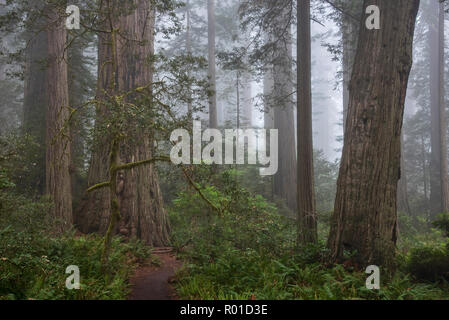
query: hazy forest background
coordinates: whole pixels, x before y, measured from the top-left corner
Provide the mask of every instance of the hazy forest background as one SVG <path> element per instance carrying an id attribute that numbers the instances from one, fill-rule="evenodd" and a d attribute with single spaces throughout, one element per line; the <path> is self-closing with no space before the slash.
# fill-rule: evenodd
<path id="1" fill-rule="evenodd" d="M 129 299 L 133 274 L 143 266 L 164 267 L 164 251 L 176 255 L 179 264 L 173 286 L 180 299 L 449 299 L 449 184 L 448 180 L 449 90 L 449 3 L 436 0 L 142 0 L 2 0 L 0 9 L 0 299 Z M 201 121 L 202 129 L 277 129 L 279 134 L 279 167 L 275 176 L 260 176 L 258 165 L 175 165 L 170 161 L 171 133 L 180 127 L 192 133 L 194 120 Z M 72 265 L 80 266 L 81 290 L 66 289 L 66 267 Z M 381 269 L 380 290 L 366 288 L 367 266 L 376 265 Z M 372 4 L 380 9 L 379 29 L 366 28 L 366 8 Z M 67 28 L 68 5 L 80 8 L 80 28 Z"/>

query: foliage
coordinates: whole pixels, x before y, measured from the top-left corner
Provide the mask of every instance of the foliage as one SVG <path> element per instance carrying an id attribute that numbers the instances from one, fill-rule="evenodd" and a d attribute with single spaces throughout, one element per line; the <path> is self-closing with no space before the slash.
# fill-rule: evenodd
<path id="1" fill-rule="evenodd" d="M 12 191 L 13 184 L 2 169 L 0 176 L 0 299 L 125 299 L 128 291 L 128 279 L 135 264 L 150 256 L 147 247 L 136 241 L 125 243 L 121 238 L 114 238 L 112 245 L 111 257 L 107 267 L 108 273 L 103 273 L 101 269 L 100 258 L 103 245 L 103 238 L 95 236 L 76 236 L 72 233 L 57 237 L 50 226 L 56 225 L 48 219 L 47 213 L 50 203 L 43 199 L 39 201 L 32 201 Z M 64 270 L 71 265 L 76 265 L 80 267 L 81 281 L 81 290 L 68 290 L 65 286 L 66 275 Z"/>
<path id="2" fill-rule="evenodd" d="M 412 249 L 407 264 L 408 271 L 416 277 L 420 279 L 431 281 L 436 281 L 444 279 L 449 280 L 449 245 L 447 244 L 438 247 L 430 246 L 425 246 Z"/>
<path id="3" fill-rule="evenodd" d="M 444 213 L 446 214 L 440 214 L 437 218 L 432 224 L 436 227 L 444 232 L 446 237 L 449 237 L 449 213 Z"/>
<path id="4" fill-rule="evenodd" d="M 172 234 L 174 243 L 177 248 L 189 250 L 195 260 L 206 262 L 219 256 L 225 247 L 230 247 L 240 250 L 252 249 L 257 251 L 266 250 L 274 250 L 273 245 L 282 239 L 282 235 L 288 231 L 288 221 L 277 214 L 274 205 L 269 203 L 259 195 L 254 196 L 240 186 L 235 180 L 238 173 L 233 170 L 222 173 L 217 184 L 222 187 L 209 186 L 202 188 L 202 194 L 220 210 L 220 214 L 214 210 L 193 190 L 187 190 L 180 193 L 178 198 L 173 202 L 173 207 L 171 211 L 171 223 L 178 226 Z M 285 247 L 292 244 L 284 242 Z M 186 248 L 182 247 L 188 244 Z M 208 256 L 204 256 L 206 252 Z"/>
<path id="5" fill-rule="evenodd" d="M 382 274 L 381 290 L 377 291 L 368 290 L 364 284 L 368 275 L 349 266 L 340 265 L 329 267 L 323 261 L 327 251 L 324 244 L 324 233 L 319 244 L 295 248 L 296 230 L 295 224 L 277 213 L 275 206 L 259 196 L 254 197 L 236 181 L 240 171 L 230 170 L 221 174 L 214 183 L 221 188 L 208 186 L 202 189 L 205 195 L 217 206 L 224 210 L 221 217 L 202 201 L 198 195 L 189 190 L 180 193 L 171 210 L 174 242 L 180 256 L 186 261 L 184 269 L 179 273 L 178 292 L 181 298 L 192 299 L 327 299 L 335 300 L 340 299 L 400 300 L 411 299 L 449 299 L 447 286 L 439 287 L 435 285 L 416 282 L 406 270 L 400 270 L 392 275 Z"/>
<path id="6" fill-rule="evenodd" d="M 213 262 L 201 265 L 197 264 L 189 264 L 184 271 L 180 273 L 180 280 L 178 284 L 178 292 L 183 298 L 194 299 L 258 299 L 263 300 L 267 299 L 332 300 L 339 300 L 343 299 L 354 300 L 364 299 L 375 300 L 449 299 L 447 288 L 442 289 L 430 284 L 418 283 L 414 282 L 410 276 L 401 272 L 382 278 L 380 291 L 366 289 L 365 283 L 367 275 L 362 272 L 351 271 L 340 265 L 329 268 L 318 262 L 312 263 L 307 263 L 312 251 L 316 255 L 322 255 L 324 251 L 322 245 L 296 254 L 286 253 L 269 256 L 250 249 L 243 251 L 229 248 L 225 251 Z"/>
<path id="7" fill-rule="evenodd" d="M 38 191 L 44 188 L 44 181 L 41 180 L 41 173 L 44 169 L 42 166 L 44 165 L 41 159 L 43 148 L 39 143 L 37 143 L 35 138 L 29 135 L 22 135 L 12 132 L 6 135 L 0 136 L 0 169 L 7 175 L 9 180 L 15 185 L 17 194 L 18 193 L 34 197 Z"/>

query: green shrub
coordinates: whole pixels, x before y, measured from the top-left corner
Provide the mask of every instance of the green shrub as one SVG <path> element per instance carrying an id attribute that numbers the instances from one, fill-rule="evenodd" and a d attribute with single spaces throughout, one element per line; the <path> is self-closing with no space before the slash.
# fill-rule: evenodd
<path id="1" fill-rule="evenodd" d="M 443 213 L 445 214 L 440 214 L 437 219 L 437 220 L 432 223 L 435 227 L 443 231 L 444 232 L 446 237 L 449 237 L 449 213 Z"/>
<path id="2" fill-rule="evenodd" d="M 202 188 L 203 195 L 217 207 L 220 213 L 213 209 L 201 197 L 195 190 L 189 190 L 180 193 L 178 198 L 173 202 L 170 216 L 173 227 L 172 237 L 175 247 L 188 250 L 192 258 L 209 260 L 219 256 L 226 248 L 232 248 L 244 251 L 248 249 L 270 253 L 278 249 L 280 243 L 285 247 L 291 247 L 294 243 L 294 236 L 286 238 L 286 235 L 293 235 L 295 230 L 289 220 L 279 216 L 274 205 L 268 202 L 262 197 L 258 195 L 254 196 L 236 183 L 233 177 L 234 171 L 223 172 L 220 182 L 221 190 L 216 187 L 210 186 Z M 284 241 L 288 238 L 293 241 Z"/>
<path id="3" fill-rule="evenodd" d="M 431 247 L 427 246 L 412 249 L 408 259 L 407 268 L 410 273 L 419 279 L 432 281 L 444 279 L 449 279 L 449 253 L 448 246 L 443 245 L 439 247 Z"/>
<path id="4" fill-rule="evenodd" d="M 0 299 L 125 299 L 128 291 L 128 279 L 135 264 L 144 260 L 149 257 L 149 251 L 147 247 L 136 241 L 125 242 L 119 238 L 114 238 L 111 247 L 110 259 L 107 267 L 108 273 L 103 273 L 100 262 L 104 239 L 98 236 L 76 237 L 73 232 L 61 236 L 53 232 L 52 227 L 54 223 L 49 219 L 47 214 L 50 203 L 44 199 L 37 201 L 30 200 L 13 192 L 13 185 L 5 174 L 0 169 Z M 71 265 L 79 266 L 81 279 L 81 290 L 68 290 L 64 284 L 68 276 L 65 272 L 66 268 Z"/>
<path id="5" fill-rule="evenodd" d="M 125 243 L 121 238 L 114 238 L 109 262 L 107 266 L 108 273 L 103 273 L 100 262 L 103 243 L 103 238 L 95 236 L 83 237 L 75 237 L 71 234 L 61 237 L 53 238 L 40 235 L 37 240 L 30 239 L 28 233 L 16 233 L 13 229 L 5 228 L 0 231 L 0 299 L 90 299 L 126 299 L 128 291 L 128 279 L 137 261 L 145 259 L 150 254 L 143 250 L 143 245 L 134 243 Z M 80 266 L 81 290 L 68 290 L 65 286 L 65 281 L 68 276 L 65 272 L 66 267 L 72 265 Z"/>

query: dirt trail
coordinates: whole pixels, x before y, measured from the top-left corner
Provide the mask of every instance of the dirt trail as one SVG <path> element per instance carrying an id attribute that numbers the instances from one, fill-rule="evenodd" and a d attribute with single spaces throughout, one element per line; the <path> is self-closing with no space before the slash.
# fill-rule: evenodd
<path id="1" fill-rule="evenodd" d="M 176 256 L 170 252 L 165 252 L 157 253 L 157 251 L 152 255 L 159 257 L 161 264 L 159 267 L 151 266 L 142 267 L 136 270 L 135 274 L 131 279 L 131 293 L 128 300 L 175 300 L 177 299 L 174 288 L 172 287 L 170 283 L 174 278 L 177 270 L 181 267 L 181 263 L 176 260 Z"/>

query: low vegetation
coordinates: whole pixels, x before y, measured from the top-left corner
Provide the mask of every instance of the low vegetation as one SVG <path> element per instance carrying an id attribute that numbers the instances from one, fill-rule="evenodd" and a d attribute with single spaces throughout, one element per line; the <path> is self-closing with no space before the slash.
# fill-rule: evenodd
<path id="1" fill-rule="evenodd" d="M 179 274 L 179 280 L 177 284 L 178 293 L 182 298 L 191 299 L 366 299 L 374 300 L 407 299 L 449 299 L 449 287 L 446 281 L 449 270 L 449 241 L 444 239 L 442 231 L 429 228 L 418 233 L 406 216 L 401 217 L 402 232 L 407 238 L 401 239 L 396 271 L 381 270 L 381 290 L 367 290 L 366 285 L 367 276 L 363 269 L 351 263 L 351 256 L 349 252 L 347 263 L 330 267 L 324 263 L 327 251 L 325 245 L 324 231 L 330 229 L 326 221 L 319 226 L 322 235 L 319 244 L 300 248 L 295 247 L 296 229 L 292 219 L 278 215 L 274 205 L 259 196 L 254 196 L 238 183 L 238 171 L 231 170 L 219 175 L 217 183 L 221 188 L 205 188 L 204 193 L 217 207 L 222 209 L 222 218 L 199 198 L 198 194 L 189 190 L 180 193 L 179 197 L 173 201 L 171 212 L 174 242 L 180 256 L 186 261 L 184 268 Z M 416 247 L 407 247 L 410 242 L 414 243 Z"/>

